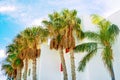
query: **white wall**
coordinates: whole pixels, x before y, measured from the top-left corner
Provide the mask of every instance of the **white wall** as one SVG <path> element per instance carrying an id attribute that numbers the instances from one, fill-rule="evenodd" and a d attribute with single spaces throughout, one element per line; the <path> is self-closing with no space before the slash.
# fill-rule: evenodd
<path id="1" fill-rule="evenodd" d="M 48 45 L 42 45 L 41 50 L 41 56 L 38 60 L 38 65 L 36 65 L 40 67 L 37 68 L 37 75 L 38 73 L 37 77 L 38 75 L 38 80 L 63 80 L 63 76 L 61 71 L 60 70 L 60 64 L 61 64 L 59 55 L 58 51 L 52 50 L 50 50 Z M 66 53 L 65 56 L 66 63 L 67 65 L 68 79 L 71 80 L 71 75 L 70 64 L 69 53 Z M 86 70 L 87 70 L 86 68 L 85 72 L 78 73 L 76 70 L 77 76 L 77 80 L 87 80 L 86 77 L 87 79 L 86 75 L 89 75 L 88 73 L 86 74 Z M 75 62 L 77 66 L 78 64 L 78 63 L 81 58 L 81 56 L 84 54 L 80 55 L 82 54 L 75 54 L 75 60 L 76 58 Z"/>
<path id="2" fill-rule="evenodd" d="M 42 45 L 41 48 L 41 56 L 38 60 L 39 65 L 38 63 L 39 68 L 37 68 L 38 73 L 37 71 L 38 75 L 38 80 L 57 80 L 61 78 L 61 74 L 59 70 L 60 60 L 59 61 L 59 56 L 58 52 L 54 50 L 50 50 L 48 45 Z"/>

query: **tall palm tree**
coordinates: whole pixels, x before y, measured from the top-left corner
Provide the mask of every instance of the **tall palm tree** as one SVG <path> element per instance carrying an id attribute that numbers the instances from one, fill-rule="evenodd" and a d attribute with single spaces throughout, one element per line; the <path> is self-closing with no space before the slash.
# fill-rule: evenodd
<path id="1" fill-rule="evenodd" d="M 40 45 L 47 40 L 48 31 L 47 30 L 42 28 L 43 27 L 37 26 L 39 27 L 35 27 L 31 28 L 31 36 L 30 36 L 32 39 L 32 41 L 31 41 L 33 53 L 29 55 L 33 55 L 32 59 L 33 61 L 33 80 L 37 80 L 36 71 L 36 64 L 37 66 L 36 60 L 39 56 L 40 58 L 41 52 Z"/>
<path id="2" fill-rule="evenodd" d="M 17 49 L 17 45 L 14 43 L 7 46 L 7 54 L 8 54 L 4 64 L 3 65 L 2 67 L 5 71 L 7 75 L 8 73 L 8 76 L 13 78 L 14 80 L 18 79 L 16 80 L 21 80 L 21 71 L 23 64 L 22 60 L 20 60 L 19 56 L 18 58 Z"/>
<path id="3" fill-rule="evenodd" d="M 61 16 L 58 12 L 54 12 L 53 14 L 49 14 L 49 20 L 47 20 L 49 21 L 45 20 L 43 22 L 48 29 L 50 34 L 49 35 L 51 38 L 50 45 L 50 49 L 54 49 L 59 51 L 59 55 L 60 55 L 61 62 L 63 69 L 63 73 L 64 77 L 63 75 L 63 80 L 68 80 L 68 76 L 66 66 L 64 55 L 63 50 L 63 46 L 60 44 L 63 44 L 61 40 L 63 39 L 61 39 L 63 35 L 60 33 L 64 33 L 64 31 L 59 28 L 61 28 L 65 25 L 63 24 L 59 23 L 63 21 L 61 18 L 60 20 Z"/>
<path id="4" fill-rule="evenodd" d="M 17 70 L 17 74 L 16 78 L 17 80 L 21 80 L 21 72 L 23 65 L 23 61 L 19 58 L 18 53 L 18 47 L 19 47 L 16 43 L 12 43 L 14 44 L 9 44 L 11 45 L 7 46 L 7 55 L 8 53 L 6 61 L 12 64 L 10 65 L 15 69 Z"/>
<path id="5" fill-rule="evenodd" d="M 45 40 L 46 42 L 47 34 L 48 36 L 48 31 L 47 30 L 42 28 L 43 27 L 38 26 L 36 27 L 28 28 L 23 31 L 22 34 L 24 38 L 23 40 L 22 40 L 24 44 L 24 42 L 27 43 L 27 46 L 22 45 L 24 46 L 23 51 L 26 50 L 25 52 L 27 53 L 25 53 L 26 55 L 25 59 L 28 60 L 28 59 L 32 59 L 33 61 L 33 71 L 32 72 L 33 76 L 33 80 L 37 80 L 36 71 L 36 64 L 37 66 L 36 62 L 36 58 L 39 57 L 40 57 L 41 52 L 40 54 L 41 51 L 40 46 Z M 26 70 L 27 70 L 27 69 L 28 65 L 27 67 L 28 62 L 27 64 L 28 61 L 26 61 Z M 28 72 L 26 71 L 24 71 L 26 72 Z"/>
<path id="6" fill-rule="evenodd" d="M 12 79 L 16 80 L 16 72 L 17 74 L 16 69 L 13 68 L 11 64 L 7 63 L 8 64 L 5 63 L 3 64 L 2 65 L 2 70 L 4 70 L 5 74 L 6 76 L 7 74 L 7 78 L 8 76 L 11 80 Z"/>
<path id="7" fill-rule="evenodd" d="M 24 67 L 25 65 L 25 70 L 23 76 L 24 74 L 24 80 L 27 80 L 28 68 L 28 61 L 29 57 L 28 53 L 30 52 L 29 47 L 31 45 L 27 38 L 26 37 L 25 33 L 26 35 L 25 31 L 26 30 L 23 31 L 15 37 L 14 41 L 17 45 L 18 43 L 19 48 L 18 46 L 19 51 L 18 49 L 18 55 L 20 58 L 20 59 L 24 60 L 25 64 Z M 25 29 L 28 30 L 30 29 Z"/>
<path id="8" fill-rule="evenodd" d="M 76 73 L 75 66 L 74 55 L 73 48 L 74 48 L 76 43 L 75 42 L 75 37 L 79 38 L 77 39 L 81 39 L 85 36 L 82 35 L 83 33 L 81 29 L 81 22 L 80 18 L 77 17 L 77 11 L 75 10 L 71 10 L 71 11 L 66 9 L 62 11 L 63 21 L 64 19 L 66 30 L 65 28 L 65 33 L 63 39 L 65 45 L 64 46 L 65 49 L 69 49 L 70 50 L 70 54 L 71 68 L 72 80 L 76 80 Z M 75 35 L 76 33 L 76 37 Z"/>
<path id="9" fill-rule="evenodd" d="M 97 25 L 97 26 L 99 30 L 98 32 L 90 32 L 92 31 L 85 32 L 85 38 L 86 36 L 89 40 L 90 39 L 95 41 L 93 42 L 84 43 L 75 47 L 75 51 L 78 52 L 83 51 L 81 52 L 85 51 L 89 52 L 88 53 L 80 62 L 78 69 L 79 71 L 83 71 L 85 67 L 87 62 L 94 56 L 98 49 L 102 49 L 102 57 L 103 61 L 107 68 L 110 74 L 111 78 L 111 80 L 115 80 L 115 77 L 113 67 L 113 53 L 112 46 L 115 41 L 120 30 L 119 29 L 115 24 L 113 24 L 105 19 L 97 15 L 92 15 L 92 22 Z"/>
<path id="10" fill-rule="evenodd" d="M 76 37 L 80 39 L 82 39 L 83 36 L 81 35 L 82 33 L 80 23 L 81 25 L 81 21 L 80 18 L 77 17 L 77 12 L 76 10 L 72 10 L 70 11 L 66 9 L 64 10 L 63 11 L 59 13 L 57 12 L 52 13 L 54 14 L 49 15 L 50 21 L 44 21 L 45 24 L 47 24 L 47 26 L 50 31 L 50 32 L 53 36 L 51 40 L 51 44 L 53 44 L 50 46 L 56 48 L 54 49 L 59 49 L 60 53 L 60 55 L 64 53 L 60 50 L 69 49 L 70 49 L 70 53 L 71 67 L 72 80 L 76 80 L 75 66 L 74 57 L 73 49 L 75 46 L 75 40 L 74 35 L 75 37 L 74 33 L 76 33 L 77 36 Z M 62 57 L 63 58 L 65 58 L 61 56 L 61 60 L 63 67 L 64 78 L 65 77 L 67 77 L 66 70 L 67 72 L 66 67 L 64 60 L 65 61 L 64 59 L 62 61 Z"/>

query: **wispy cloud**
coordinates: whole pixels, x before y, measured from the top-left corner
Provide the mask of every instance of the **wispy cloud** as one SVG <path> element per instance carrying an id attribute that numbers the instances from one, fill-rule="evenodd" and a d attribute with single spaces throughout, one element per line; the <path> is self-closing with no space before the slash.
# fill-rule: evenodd
<path id="1" fill-rule="evenodd" d="M 16 10 L 16 7 L 14 6 L 0 6 L 0 13 L 12 12 Z"/>
<path id="2" fill-rule="evenodd" d="M 31 25 L 41 25 L 41 21 L 44 19 L 39 18 L 38 19 L 34 19 Z"/>
<path id="3" fill-rule="evenodd" d="M 0 49 L 0 59 L 3 58 L 7 57 L 6 56 L 5 51 L 2 49 Z"/>

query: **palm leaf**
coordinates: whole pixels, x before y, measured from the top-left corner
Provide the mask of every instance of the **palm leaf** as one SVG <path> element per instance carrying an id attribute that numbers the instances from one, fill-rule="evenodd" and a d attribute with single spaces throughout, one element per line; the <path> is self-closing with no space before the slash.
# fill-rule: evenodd
<path id="1" fill-rule="evenodd" d="M 96 49 L 97 49 L 97 43 L 93 42 L 89 42 L 87 43 L 83 43 L 79 45 L 77 45 L 74 49 L 75 52 L 84 52 L 85 51 L 90 52 Z"/>
<path id="2" fill-rule="evenodd" d="M 114 42 L 116 38 L 119 33 L 120 30 L 119 29 L 117 25 L 113 24 L 108 28 L 108 29 L 106 33 L 108 37 L 108 40 L 109 38 L 110 42 Z"/>
<path id="3" fill-rule="evenodd" d="M 95 49 L 90 52 L 79 62 L 78 71 L 84 71 L 86 65 L 89 60 L 94 56 L 97 51 L 97 49 Z"/>
<path id="4" fill-rule="evenodd" d="M 98 33 L 97 35 L 97 33 L 88 31 L 89 32 L 84 32 L 84 36 L 89 39 L 96 41 L 96 40 L 99 41 L 100 41 L 100 37 Z"/>
<path id="5" fill-rule="evenodd" d="M 105 19 L 103 18 L 102 17 L 97 15 L 98 14 L 93 14 L 91 15 L 92 21 L 92 23 L 97 24 L 98 24 Z"/>

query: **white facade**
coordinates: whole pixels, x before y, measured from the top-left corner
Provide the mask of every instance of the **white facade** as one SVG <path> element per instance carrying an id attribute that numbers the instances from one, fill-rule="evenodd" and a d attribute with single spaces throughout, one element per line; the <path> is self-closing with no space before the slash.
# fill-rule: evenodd
<path id="1" fill-rule="evenodd" d="M 49 49 L 49 45 L 45 44 L 44 43 L 41 47 L 41 57 L 37 59 L 37 80 L 63 80 L 63 76 L 61 71 L 60 70 L 60 64 L 61 64 L 59 56 L 58 51 L 52 50 Z M 78 64 L 81 59 L 85 54 L 86 53 L 76 53 L 75 56 L 76 71 L 77 75 L 76 73 L 77 80 L 111 80 L 110 76 L 107 70 L 102 61 L 101 57 L 101 53 L 98 52 L 94 57 L 87 65 L 84 72 L 78 72 L 77 70 Z M 114 56 L 114 64 L 113 64 L 116 80 L 120 80 L 120 53 L 119 55 L 120 51 L 120 36 L 119 34 L 117 41 L 114 46 L 113 49 L 115 58 Z M 94 31 L 95 29 L 95 27 L 92 23 L 91 25 L 91 21 L 89 17 L 90 16 L 86 16 L 82 17 L 82 18 L 84 29 L 85 30 L 89 30 Z M 119 26 L 120 29 L 120 11 L 108 17 L 108 21 L 109 20 L 113 23 Z M 70 64 L 69 53 L 65 54 L 65 57 L 67 66 L 68 76 L 69 80 L 71 80 L 71 75 Z M 29 64 L 28 72 L 31 68 L 30 75 L 27 80 L 32 80 L 32 62 L 30 59 Z"/>

